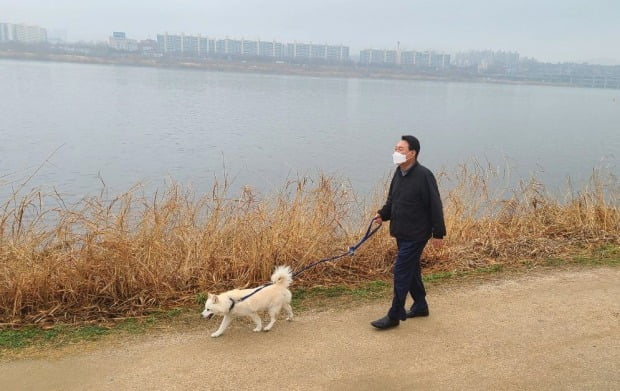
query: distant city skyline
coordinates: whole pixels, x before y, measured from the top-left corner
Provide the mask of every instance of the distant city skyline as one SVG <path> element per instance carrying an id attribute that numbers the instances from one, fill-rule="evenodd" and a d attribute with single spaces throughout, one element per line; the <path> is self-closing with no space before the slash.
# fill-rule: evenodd
<path id="1" fill-rule="evenodd" d="M 455 0 L 370 2 L 361 0 L 299 1 L 293 4 L 282 0 L 255 2 L 235 0 L 164 2 L 159 0 L 123 2 L 117 0 L 78 2 L 71 0 L 24 0 L 16 1 L 0 0 L 1 22 L 37 25 L 64 35 L 70 41 L 105 41 L 115 31 L 123 31 L 133 39 L 156 39 L 157 34 L 168 33 L 252 39 L 339 44 L 349 46 L 352 54 L 364 49 L 395 49 L 399 43 L 402 50 L 434 50 L 450 53 L 466 52 L 472 50 L 514 51 L 525 57 L 532 57 L 545 62 L 586 62 L 607 65 L 620 65 L 620 22 L 620 2 L 612 0 L 548 0 L 543 2 L 530 0 L 509 3 L 475 0 L 464 2 Z"/>

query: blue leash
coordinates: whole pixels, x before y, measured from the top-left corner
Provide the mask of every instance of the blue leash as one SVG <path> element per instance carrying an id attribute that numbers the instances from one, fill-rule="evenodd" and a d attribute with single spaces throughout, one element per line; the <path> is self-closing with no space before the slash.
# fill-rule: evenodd
<path id="1" fill-rule="evenodd" d="M 293 274 L 292 277 L 294 278 L 301 273 L 322 263 L 338 259 L 348 255 L 353 256 L 358 248 L 367 240 L 378 231 L 382 224 L 380 224 L 372 230 L 372 225 L 374 221 L 373 219 L 369 225 L 367 230 L 364 236 L 358 243 L 353 246 L 349 247 L 348 251 L 342 254 L 320 260 L 307 266 Z"/>
<path id="2" fill-rule="evenodd" d="M 292 276 L 293 278 L 305 271 L 314 267 L 322 263 L 335 260 L 344 257 L 348 255 L 353 256 L 358 248 L 381 228 L 381 223 L 373 229 L 372 226 L 374 222 L 374 219 L 371 221 L 365 234 L 359 242 L 352 246 L 350 246 L 347 252 L 334 256 L 322 259 L 307 266 L 296 272 Z M 232 303 L 230 309 L 234 307 L 237 302 L 241 302 L 255 294 L 266 287 L 272 285 L 274 282 L 270 282 L 259 287 L 255 290 L 249 294 L 242 297 L 236 302 L 231 298 Z"/>

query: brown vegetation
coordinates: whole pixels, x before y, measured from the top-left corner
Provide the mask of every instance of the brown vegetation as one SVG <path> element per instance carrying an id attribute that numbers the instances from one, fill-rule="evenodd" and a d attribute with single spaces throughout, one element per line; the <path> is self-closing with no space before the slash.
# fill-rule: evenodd
<path id="1" fill-rule="evenodd" d="M 297 270 L 319 259 L 341 253 L 361 238 L 372 216 L 383 200 L 383 193 L 368 201 L 360 201 L 345 183 L 329 176 L 288 182 L 278 194 L 261 196 L 247 187 L 234 199 L 228 198 L 228 184 L 215 183 L 210 194 L 198 196 L 178 185 L 172 185 L 162 194 L 141 197 L 135 188 L 109 201 L 102 196 L 85 199 L 76 206 L 67 208 L 60 195 L 35 192 L 22 196 L 16 194 L 0 208 L 0 323 L 7 325 L 58 322 L 81 322 L 141 315 L 157 309 L 192 302 L 200 293 L 266 282 L 275 265 L 286 264 Z M 546 194 L 544 187 L 533 179 L 513 189 L 502 189 L 500 175 L 490 169 L 463 166 L 458 173 L 438 175 L 443 196 L 448 235 L 441 250 L 427 249 L 424 258 L 425 272 L 467 270 L 497 264 L 537 263 L 549 258 L 576 254 L 601 245 L 618 245 L 620 228 L 617 181 L 593 176 L 588 187 L 562 199 Z M 295 286 L 338 283 L 351 284 L 366 280 L 389 278 L 395 248 L 385 226 L 351 257 L 322 265 L 296 278 Z"/>

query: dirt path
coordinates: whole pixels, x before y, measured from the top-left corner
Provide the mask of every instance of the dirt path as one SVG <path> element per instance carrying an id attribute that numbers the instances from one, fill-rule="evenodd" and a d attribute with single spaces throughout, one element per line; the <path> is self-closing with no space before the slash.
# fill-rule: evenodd
<path id="1" fill-rule="evenodd" d="M 218 326 L 214 320 L 204 323 L 204 329 L 139 337 L 135 340 L 99 345 L 93 350 L 67 353 L 55 358 L 31 359 L 0 363 L 0 390 L 256 390 L 275 389 L 298 390 L 402 390 L 408 389 L 528 390 L 620 390 L 620 268 L 591 269 L 535 273 L 485 282 L 452 283 L 428 287 L 431 317 L 408 320 L 395 329 L 384 331 L 374 330 L 368 323 L 385 313 L 387 303 L 365 305 L 344 310 L 328 310 L 302 313 L 292 322 L 279 321 L 270 333 L 252 333 L 249 324 L 236 321 L 223 336 L 214 340 L 207 335 Z"/>

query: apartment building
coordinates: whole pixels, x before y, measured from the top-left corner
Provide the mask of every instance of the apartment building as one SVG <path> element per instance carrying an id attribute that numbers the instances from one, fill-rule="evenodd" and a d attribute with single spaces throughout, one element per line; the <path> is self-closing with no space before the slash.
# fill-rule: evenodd
<path id="1" fill-rule="evenodd" d="M 169 34 L 157 34 L 157 41 L 160 52 L 173 55 L 228 56 L 251 57 L 287 58 L 292 59 L 320 59 L 328 61 L 345 61 L 349 59 L 349 47 L 341 45 L 337 46 L 324 44 L 300 43 L 296 42 L 285 44 L 280 42 L 272 41 L 237 39 L 216 39 L 198 36 L 192 36 Z"/>
<path id="2" fill-rule="evenodd" d="M 446 54 L 429 51 L 410 51 L 388 50 L 367 49 L 360 51 L 360 64 L 365 65 L 399 65 L 405 67 L 431 68 L 438 69 L 444 69 L 450 67 L 450 55 Z"/>
<path id="3" fill-rule="evenodd" d="M 286 44 L 286 57 L 294 59 L 310 59 L 331 61 L 335 62 L 346 61 L 349 59 L 349 47 L 342 45 L 337 45 L 302 43 L 295 42 Z"/>
<path id="4" fill-rule="evenodd" d="M 12 41 L 26 43 L 36 43 L 47 42 L 47 30 L 39 26 L 23 24 L 0 23 L 0 42 L 7 42 Z"/>
<path id="5" fill-rule="evenodd" d="M 210 50 L 210 43 L 208 37 L 194 36 L 187 36 L 183 34 L 178 35 L 165 33 L 165 34 L 157 34 L 157 45 L 161 53 L 178 54 L 185 54 L 206 55 Z"/>
<path id="6" fill-rule="evenodd" d="M 371 49 L 367 49 L 360 52 L 360 63 L 365 65 L 388 64 L 397 64 L 397 50 L 385 50 Z"/>
<path id="7" fill-rule="evenodd" d="M 273 41 L 272 42 L 266 41 L 258 41 L 258 49 L 259 47 L 258 55 L 262 57 L 267 57 L 280 58 L 283 56 L 283 52 L 284 48 L 282 43 Z"/>

